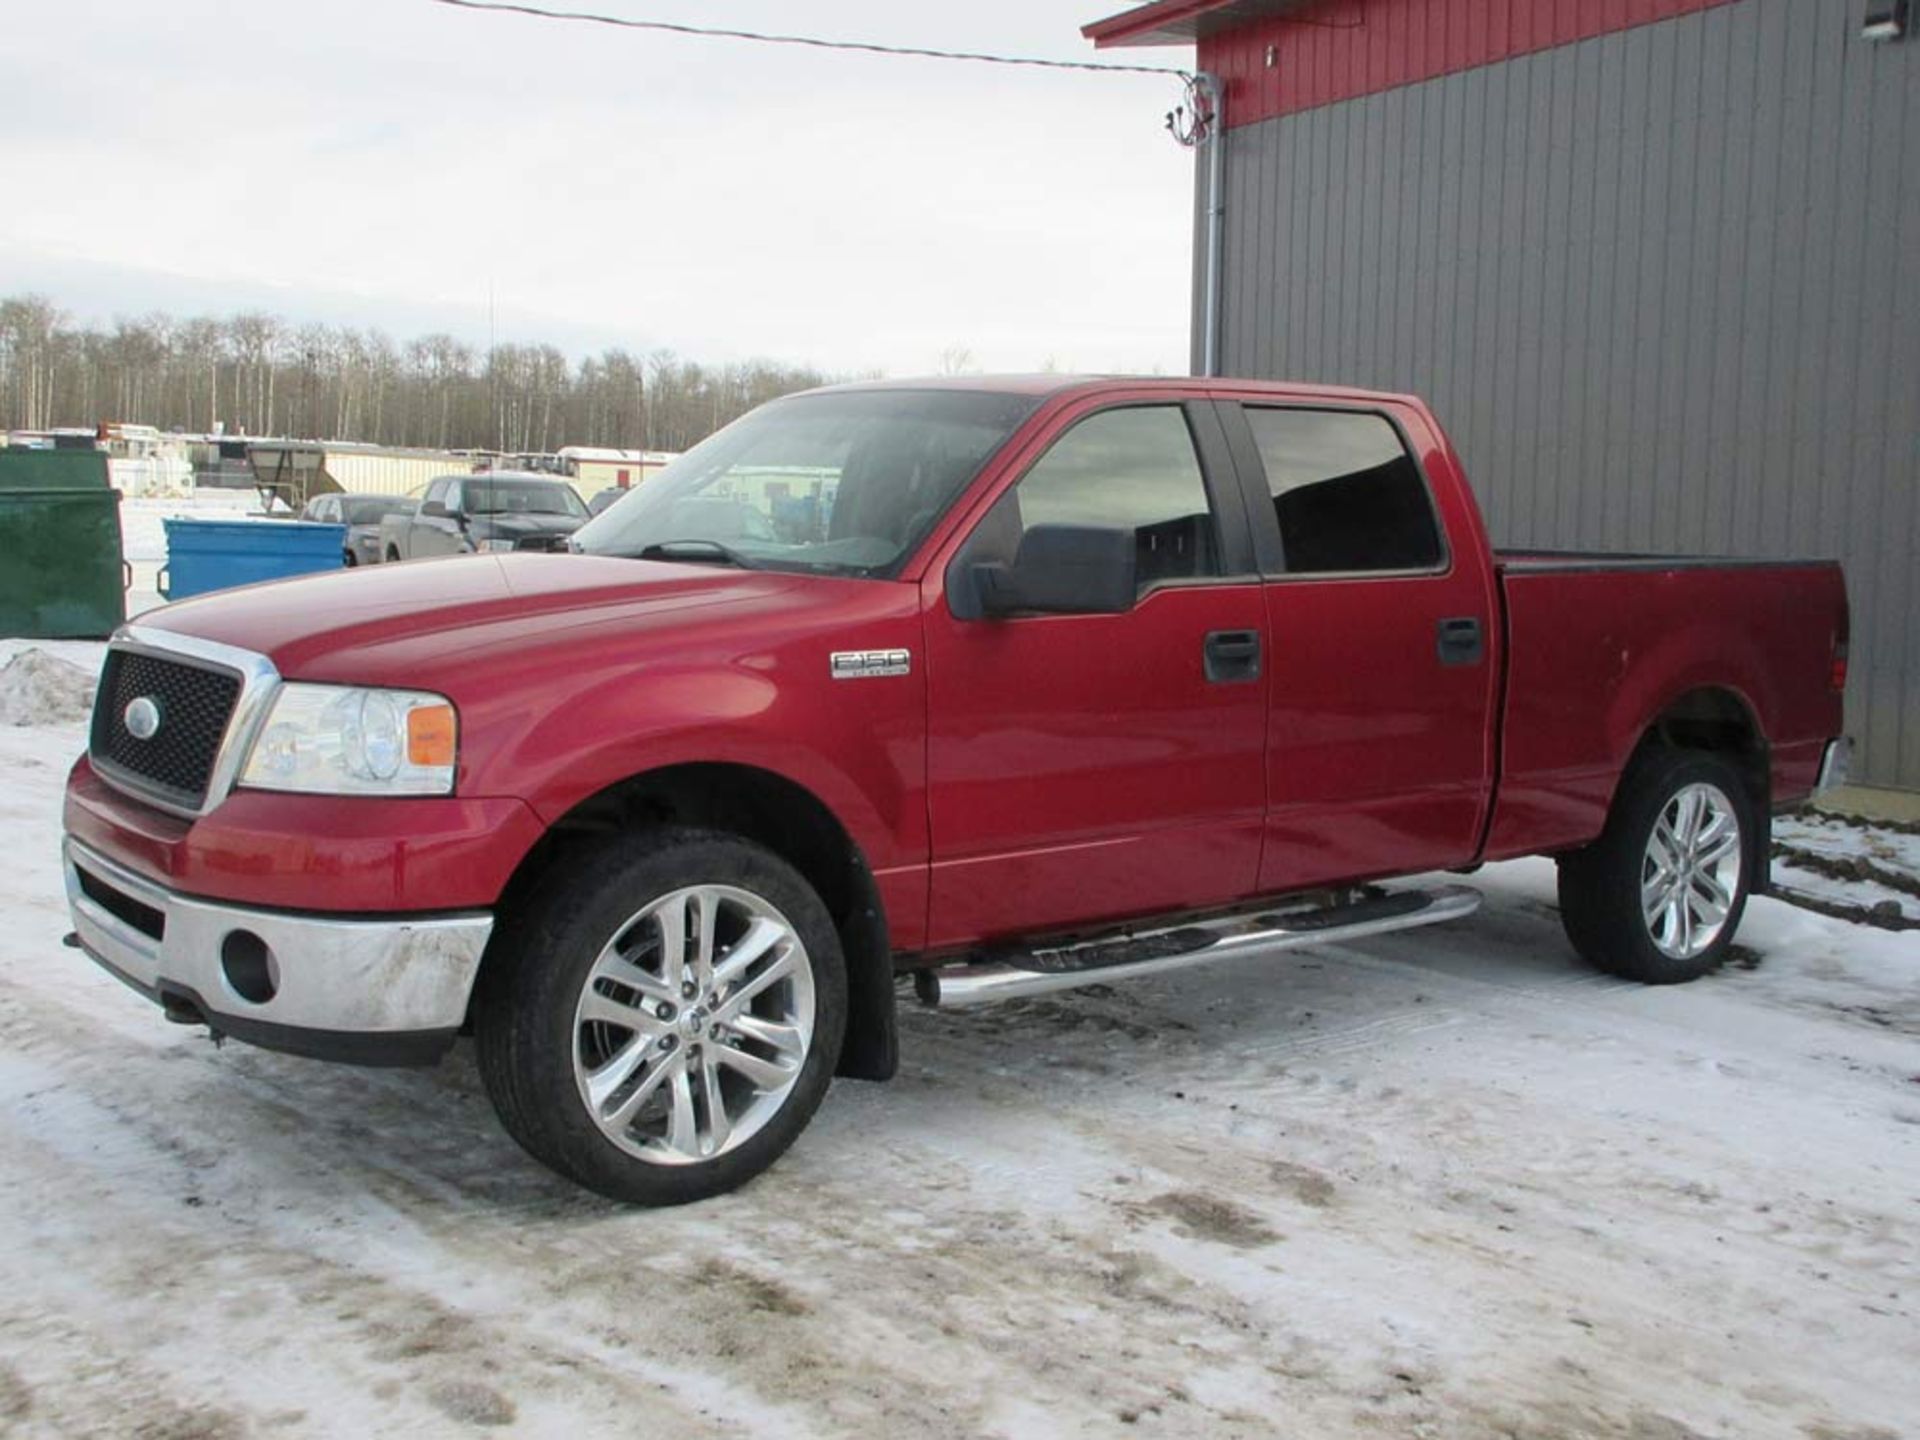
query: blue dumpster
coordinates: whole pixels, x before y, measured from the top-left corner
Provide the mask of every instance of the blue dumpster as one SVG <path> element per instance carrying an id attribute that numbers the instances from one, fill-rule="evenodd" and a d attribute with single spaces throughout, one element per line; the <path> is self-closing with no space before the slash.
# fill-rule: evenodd
<path id="1" fill-rule="evenodd" d="M 158 577 L 159 592 L 165 599 L 176 600 L 230 587 L 342 568 L 346 525 L 257 518 L 219 519 L 165 518 L 167 560 Z"/>

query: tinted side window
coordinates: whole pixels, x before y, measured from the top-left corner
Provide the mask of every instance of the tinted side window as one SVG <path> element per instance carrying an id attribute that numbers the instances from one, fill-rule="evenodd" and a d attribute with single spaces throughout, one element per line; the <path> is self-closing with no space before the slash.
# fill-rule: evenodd
<path id="1" fill-rule="evenodd" d="M 1155 405 L 1103 411 L 1081 422 L 1057 440 L 984 520 L 977 535 L 985 548 L 1011 560 L 1026 529 L 1045 523 L 1132 530 L 1136 538 L 1138 581 L 1143 588 L 1159 580 L 1214 575 L 1221 572 L 1218 534 L 1189 427 L 1178 405 Z"/>
<path id="2" fill-rule="evenodd" d="M 447 489 L 453 483 L 450 478 L 442 477 L 431 482 L 423 498 L 422 504 L 436 502 L 445 503 Z"/>
<path id="3" fill-rule="evenodd" d="M 1247 407 L 1245 413 L 1263 464 L 1281 531 L 1288 573 L 1311 573 L 1430 570 L 1442 563 L 1442 548 L 1434 513 L 1423 479 L 1393 426 L 1377 414 Z"/>

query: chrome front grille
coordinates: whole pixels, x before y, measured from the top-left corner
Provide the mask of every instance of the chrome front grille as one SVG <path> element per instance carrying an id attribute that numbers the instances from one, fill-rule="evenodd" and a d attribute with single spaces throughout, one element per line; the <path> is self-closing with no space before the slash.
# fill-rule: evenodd
<path id="1" fill-rule="evenodd" d="M 172 813 L 195 817 L 224 799 L 280 677 L 268 658 L 253 652 L 170 632 L 129 625 L 117 634 L 105 661 L 95 701 L 88 754 L 95 772 L 108 783 Z"/>
<path id="2" fill-rule="evenodd" d="M 131 651 L 111 650 L 107 656 L 96 699 L 89 750 L 94 765 L 103 775 L 149 790 L 183 808 L 198 809 L 205 801 L 214 765 L 243 685 L 236 672 Z M 158 728 L 146 739 L 129 729 L 128 710 L 144 698 L 159 716 Z"/>

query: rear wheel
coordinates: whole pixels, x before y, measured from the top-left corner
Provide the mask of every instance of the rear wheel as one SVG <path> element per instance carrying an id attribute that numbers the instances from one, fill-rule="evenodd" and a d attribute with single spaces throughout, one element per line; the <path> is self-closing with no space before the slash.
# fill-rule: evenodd
<path id="1" fill-rule="evenodd" d="M 1700 977 L 1722 964 L 1744 912 L 1757 826 L 1738 770 L 1717 754 L 1659 749 L 1644 753 L 1624 776 L 1604 833 L 1592 846 L 1560 859 L 1559 894 L 1563 923 L 1570 940 L 1585 959 L 1604 970 L 1651 984 L 1679 983 Z"/>
<path id="2" fill-rule="evenodd" d="M 389 546 L 386 551 L 384 559 L 388 562 L 398 562 L 401 558 L 397 547 Z"/>
<path id="3" fill-rule="evenodd" d="M 779 857 L 742 839 L 710 832 L 662 828 L 600 844 L 559 861 L 504 933 L 482 979 L 474 1021 L 482 1076 L 506 1129 L 535 1157 L 585 1186 L 618 1199 L 652 1206 L 684 1203 L 732 1189 L 773 1164 L 804 1128 L 828 1087 L 846 1021 L 846 981 L 838 936 L 821 900 Z"/>

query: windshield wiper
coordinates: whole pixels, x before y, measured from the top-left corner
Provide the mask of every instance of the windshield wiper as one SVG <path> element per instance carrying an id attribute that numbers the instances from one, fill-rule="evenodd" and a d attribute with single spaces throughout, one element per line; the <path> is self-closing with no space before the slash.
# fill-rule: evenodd
<path id="1" fill-rule="evenodd" d="M 757 566 L 738 551 L 720 542 L 699 538 L 686 538 L 650 543 L 632 554 L 632 558 L 647 560 L 665 560 L 706 558 L 744 570 L 754 570 Z"/>

